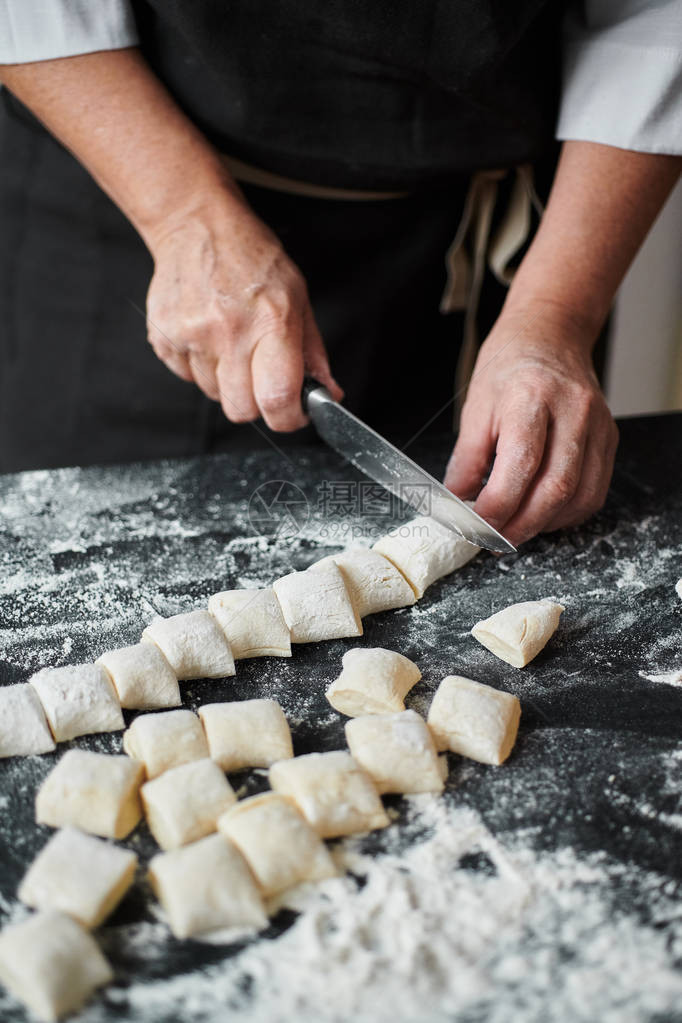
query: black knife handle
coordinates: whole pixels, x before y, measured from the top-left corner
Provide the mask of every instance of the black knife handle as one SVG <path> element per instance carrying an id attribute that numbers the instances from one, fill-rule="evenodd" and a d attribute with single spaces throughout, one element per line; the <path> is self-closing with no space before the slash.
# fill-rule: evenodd
<path id="1" fill-rule="evenodd" d="M 325 386 L 311 376 L 304 377 L 301 395 L 301 400 L 304 412 L 308 413 L 308 401 L 312 392 L 321 390 L 329 397 L 331 397 Z"/>

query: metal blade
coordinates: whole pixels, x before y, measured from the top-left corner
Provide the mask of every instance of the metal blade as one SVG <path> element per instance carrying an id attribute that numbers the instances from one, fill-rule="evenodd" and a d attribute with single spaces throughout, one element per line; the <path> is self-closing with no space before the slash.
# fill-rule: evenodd
<path id="1" fill-rule="evenodd" d="M 467 541 L 490 550 L 506 554 L 516 550 L 505 538 L 470 508 L 406 455 L 334 400 L 326 389 L 315 381 L 310 381 L 304 388 L 304 404 L 320 436 L 334 449 L 361 471 L 422 514 L 427 514 L 458 533 Z"/>

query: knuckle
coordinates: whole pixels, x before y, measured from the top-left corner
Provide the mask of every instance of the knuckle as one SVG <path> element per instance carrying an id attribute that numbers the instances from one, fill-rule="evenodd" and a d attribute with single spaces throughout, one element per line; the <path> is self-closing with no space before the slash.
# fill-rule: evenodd
<path id="1" fill-rule="evenodd" d="M 293 402 L 296 392 L 293 388 L 288 387 L 283 389 L 266 393 L 260 397 L 260 405 L 263 411 L 269 414 L 275 414 L 280 413 L 290 408 Z"/>
<path id="2" fill-rule="evenodd" d="M 574 476 L 571 474 L 549 476 L 544 484 L 544 489 L 548 502 L 551 507 L 560 507 L 567 503 L 574 495 L 576 483 Z"/>

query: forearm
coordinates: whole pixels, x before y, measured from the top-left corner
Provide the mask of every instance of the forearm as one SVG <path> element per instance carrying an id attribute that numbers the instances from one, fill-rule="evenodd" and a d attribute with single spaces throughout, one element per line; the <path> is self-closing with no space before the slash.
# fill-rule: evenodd
<path id="1" fill-rule="evenodd" d="M 0 79 L 46 126 L 79 159 L 135 226 L 149 247 L 176 218 L 181 218 L 208 202 L 238 200 L 238 188 L 227 175 L 217 153 L 175 103 L 143 59 L 138 50 L 131 48 L 26 64 L 0 66 Z"/>
<path id="2" fill-rule="evenodd" d="M 575 323 L 581 335 L 595 340 L 623 277 L 680 174 L 682 163 L 681 157 L 641 153 L 589 142 L 567 141 L 564 145 L 548 204 L 535 238 L 514 279 L 505 308 L 507 314 L 523 316 L 531 306 L 545 307 L 557 317 Z"/>

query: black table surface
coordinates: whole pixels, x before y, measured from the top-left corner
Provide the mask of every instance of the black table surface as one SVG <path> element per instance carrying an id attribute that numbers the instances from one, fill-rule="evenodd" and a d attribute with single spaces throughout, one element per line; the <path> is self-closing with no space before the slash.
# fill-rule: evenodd
<path id="1" fill-rule="evenodd" d="M 571 854 L 606 866 L 598 897 L 608 904 L 612 925 L 601 922 L 605 949 L 621 942 L 623 920 L 647 952 L 652 989 L 615 979 L 606 960 L 594 963 L 592 992 L 586 990 L 584 1003 L 554 1000 L 577 975 L 584 937 L 567 903 L 565 933 L 548 935 L 544 948 L 546 981 L 535 981 L 532 1006 L 520 997 L 529 978 L 496 970 L 486 992 L 444 1005 L 437 994 L 423 1003 L 422 1020 L 538 1019 L 664 1020 L 678 1019 L 682 988 L 673 981 L 682 954 L 681 865 L 682 689 L 674 674 L 682 671 L 682 601 L 674 589 L 682 571 L 682 414 L 623 420 L 617 467 L 606 508 L 581 529 L 537 538 L 513 556 L 480 555 L 460 571 L 433 585 L 414 607 L 365 618 L 363 638 L 297 646 L 292 658 L 240 661 L 235 679 L 183 683 L 184 705 L 193 708 L 217 700 L 272 696 L 280 701 L 292 724 L 296 753 L 343 747 L 343 717 L 331 711 L 323 695 L 346 650 L 355 645 L 392 647 L 417 661 L 424 676 L 406 702 L 422 712 L 443 675 L 462 674 L 518 694 L 523 710 L 519 739 L 508 764 L 496 769 L 451 756 L 444 808 L 471 810 L 489 834 L 511 850 L 523 843 L 535 856 Z M 25 473 L 0 478 L 0 684 L 20 683 L 41 667 L 92 660 L 105 650 L 135 642 L 152 616 L 202 607 L 216 590 L 266 584 L 353 541 L 368 542 L 406 516 L 365 485 L 357 473 L 321 445 L 145 464 Z M 228 1015 L 222 986 L 213 1003 L 205 991 L 197 1008 L 181 985 L 242 955 L 252 943 L 215 946 L 166 938 L 162 956 L 145 955 L 142 925 L 156 920 L 142 872 L 135 886 L 98 935 L 117 976 L 81 1015 L 87 1021 L 140 1019 L 142 1003 L 130 994 L 146 983 L 158 993 L 146 1018 L 157 1021 L 264 1019 L 257 982 L 236 984 Z M 121 734 L 81 737 L 48 756 L 0 760 L 0 918 L 3 924 L 23 918 L 15 893 L 20 878 L 51 832 L 33 823 L 33 792 L 68 746 L 120 752 Z M 510 668 L 468 636 L 474 622 L 515 601 L 555 597 L 566 606 L 559 630 L 545 650 L 523 672 Z M 363 854 L 379 859 L 403 828 L 406 844 L 421 838 L 408 823 L 410 800 L 391 796 L 392 828 L 354 843 Z M 439 474 L 450 450 L 447 439 L 414 446 L 413 457 Z M 254 944 L 276 948 L 298 917 L 285 909 Z M 338 1019 L 332 1004 L 290 1013 L 284 997 L 278 1018 Z M 143 824 L 127 843 L 145 861 L 156 849 Z M 0 991 L 0 1018 L 7 1023 L 28 1018 L 16 1002 Z M 243 794 L 266 788 L 265 776 L 253 772 L 231 779 Z M 359 995 L 355 1004 L 357 1018 L 384 1018 Z M 471 856 L 452 870 L 490 869 Z M 526 962 L 539 969 L 529 945 Z"/>

